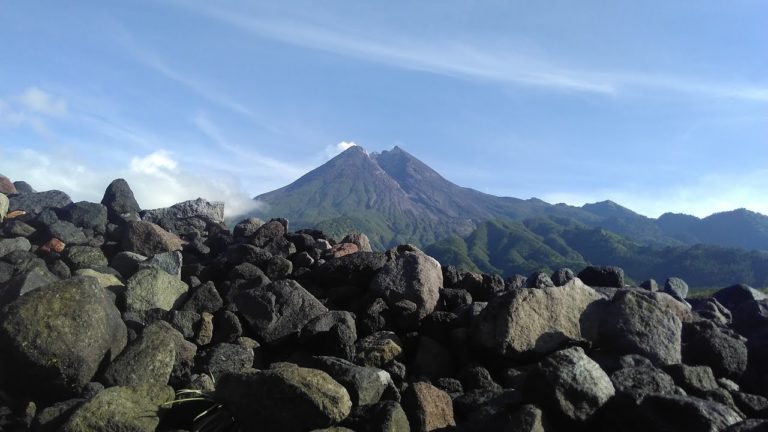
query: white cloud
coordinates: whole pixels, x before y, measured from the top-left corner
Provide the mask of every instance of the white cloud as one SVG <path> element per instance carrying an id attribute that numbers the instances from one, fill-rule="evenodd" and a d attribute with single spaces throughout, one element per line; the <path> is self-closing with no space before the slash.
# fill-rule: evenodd
<path id="1" fill-rule="evenodd" d="M 74 201 L 84 200 L 92 202 L 100 202 L 106 187 L 114 179 L 120 177 L 125 178 L 131 187 L 140 206 L 144 209 L 166 207 L 176 203 L 201 197 L 210 201 L 225 201 L 225 215 L 233 218 L 256 209 L 260 204 L 252 200 L 237 179 L 198 174 L 185 169 L 180 162 L 176 160 L 170 152 L 159 150 L 146 155 L 133 157 L 124 168 L 111 169 L 89 165 L 75 156 L 56 153 L 45 153 L 28 149 L 17 151 L 8 151 L 0 149 L 0 171 L 12 180 L 23 180 L 28 182 L 38 191 L 57 189 L 68 193 Z"/>
<path id="2" fill-rule="evenodd" d="M 67 104 L 63 99 L 57 98 L 36 87 L 30 87 L 17 98 L 23 107 L 32 112 L 50 116 L 62 116 L 66 115 L 68 111 Z"/>
<path id="3" fill-rule="evenodd" d="M 353 142 L 342 141 L 334 145 L 328 145 L 325 149 L 325 153 L 328 159 L 332 158 L 346 150 L 352 147 L 357 146 L 357 144 Z"/>

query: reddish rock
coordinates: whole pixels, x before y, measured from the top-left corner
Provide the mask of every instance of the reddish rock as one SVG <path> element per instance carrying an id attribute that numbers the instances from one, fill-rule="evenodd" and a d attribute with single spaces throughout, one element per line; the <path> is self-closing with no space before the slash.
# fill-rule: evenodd
<path id="1" fill-rule="evenodd" d="M 124 233 L 122 246 L 125 250 L 149 257 L 160 253 L 181 250 L 184 243 L 178 236 L 165 230 L 159 226 L 153 223 L 145 221 L 138 221 L 129 223 Z"/>
<path id="2" fill-rule="evenodd" d="M 49 241 L 40 247 L 40 250 L 47 253 L 55 252 L 61 254 L 64 250 L 66 245 L 60 240 L 56 238 L 51 238 Z"/>
<path id="3" fill-rule="evenodd" d="M 8 219 L 12 219 L 23 215 L 27 213 L 21 210 L 15 210 L 8 213 L 5 218 Z"/>
<path id="4" fill-rule="evenodd" d="M 409 420 L 411 426 L 411 430 L 415 432 L 425 432 L 444 429 L 456 425 L 451 397 L 446 392 L 435 387 L 427 382 L 418 382 L 412 384 L 406 391 L 403 398 L 403 405 Z"/>
<path id="5" fill-rule="evenodd" d="M 334 258 L 338 258 L 344 256 L 359 252 L 360 248 L 356 244 L 352 243 L 341 243 L 336 245 L 331 248 L 330 253 Z"/>
<path id="6" fill-rule="evenodd" d="M 0 192 L 7 195 L 16 194 L 18 193 L 16 188 L 12 182 L 6 177 L 0 174 Z"/>

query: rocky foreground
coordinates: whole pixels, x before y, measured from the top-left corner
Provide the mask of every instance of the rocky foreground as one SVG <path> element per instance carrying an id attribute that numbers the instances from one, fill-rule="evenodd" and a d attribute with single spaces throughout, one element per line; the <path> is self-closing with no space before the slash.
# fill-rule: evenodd
<path id="1" fill-rule="evenodd" d="M 125 180 L 116 180 L 107 187 L 101 203 L 73 202 L 61 191 L 34 192 L 27 183 L 0 180 L 0 430 L 67 431 L 434 431 L 768 431 L 768 357 L 768 298 L 743 284 L 724 288 L 709 299 L 687 299 L 686 283 L 673 277 L 662 287 L 649 280 L 640 287 L 625 286 L 622 270 L 614 267 L 588 267 L 576 275 L 568 269 L 511 278 L 460 272 L 407 245 L 385 252 L 372 252 L 365 235 L 354 233 L 338 241 L 312 229 L 289 233 L 287 220 L 243 220 L 230 231 L 223 222 L 223 205 L 196 199 L 159 210 L 141 210 Z"/>

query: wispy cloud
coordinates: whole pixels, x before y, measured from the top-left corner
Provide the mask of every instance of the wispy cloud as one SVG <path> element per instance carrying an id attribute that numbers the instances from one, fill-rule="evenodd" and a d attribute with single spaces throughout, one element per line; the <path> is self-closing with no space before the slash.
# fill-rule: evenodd
<path id="1" fill-rule="evenodd" d="M 330 145 L 325 148 L 325 152 L 327 159 L 331 159 L 339 154 L 352 147 L 357 146 L 357 144 L 353 142 L 342 141 L 334 145 Z"/>
<path id="2" fill-rule="evenodd" d="M 762 102 L 768 102 L 768 83 L 717 82 L 691 77 L 643 71 L 581 69 L 536 56 L 448 40 L 441 42 L 426 42 L 413 38 L 407 39 L 398 35 L 372 36 L 306 22 L 271 20 L 242 11 L 230 12 L 207 6 L 201 3 L 171 2 L 178 5 L 256 36 L 306 48 L 323 51 L 403 69 L 422 71 L 453 77 L 544 88 L 563 91 L 618 95 L 643 92 L 649 90 L 689 94 L 699 96 Z"/>
<path id="3" fill-rule="evenodd" d="M 22 106 L 31 111 L 37 113 L 50 116 L 63 116 L 67 114 L 67 103 L 63 99 L 57 98 L 43 91 L 36 87 L 31 87 L 21 94 L 18 98 Z"/>

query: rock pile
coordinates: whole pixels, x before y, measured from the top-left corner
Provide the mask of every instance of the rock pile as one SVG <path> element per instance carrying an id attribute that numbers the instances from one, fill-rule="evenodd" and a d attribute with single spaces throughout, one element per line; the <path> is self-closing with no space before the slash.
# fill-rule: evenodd
<path id="1" fill-rule="evenodd" d="M 35 192 L 28 184 L 0 177 L 0 391 L 0 430 L 65 431 L 452 431 L 755 431 L 768 429 L 768 353 L 768 298 L 744 284 L 724 288 L 708 299 L 686 299 L 688 288 L 682 280 L 672 277 L 662 288 L 651 280 L 638 287 L 625 286 L 624 271 L 615 267 L 588 267 L 577 274 L 568 269 L 511 278 L 463 272 L 440 264 L 413 246 L 404 245 L 385 252 L 374 252 L 364 234 L 352 234 L 339 241 L 315 230 L 290 231 L 287 219 L 245 219 L 229 229 L 223 220 L 223 205 L 199 199 L 156 210 L 142 210 L 124 179 L 109 184 L 101 203 L 73 202 L 61 191 Z"/>

